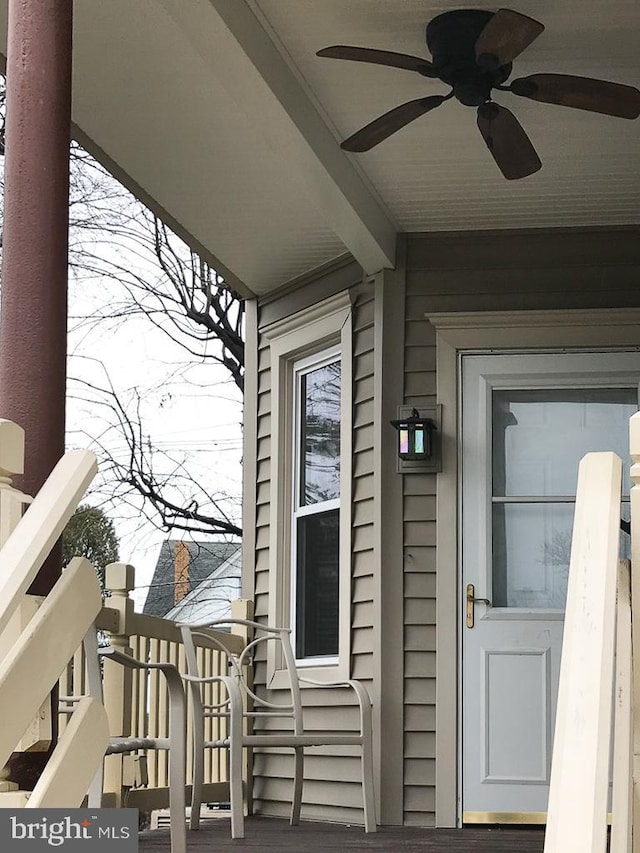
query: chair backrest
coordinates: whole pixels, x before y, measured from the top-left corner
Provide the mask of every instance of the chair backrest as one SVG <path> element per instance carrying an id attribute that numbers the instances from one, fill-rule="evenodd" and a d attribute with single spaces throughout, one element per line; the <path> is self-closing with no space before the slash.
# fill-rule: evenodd
<path id="1" fill-rule="evenodd" d="M 196 641 L 199 636 L 215 643 L 227 656 L 230 676 L 234 678 L 242 691 L 250 699 L 251 709 L 246 716 L 257 717 L 271 716 L 292 719 L 294 734 L 303 734 L 301 691 L 290 636 L 290 629 L 263 625 L 249 620 L 228 618 L 210 622 L 180 625 L 185 651 L 188 673 L 197 676 L 203 676 L 198 667 Z M 255 692 L 248 675 L 252 670 L 257 650 L 269 644 L 278 644 L 283 670 L 287 675 L 285 687 L 290 695 L 290 702 L 274 702 Z M 207 629 L 219 629 L 225 626 L 241 626 L 250 630 L 251 637 L 239 655 L 232 655 Z M 192 690 L 193 701 L 201 705 L 200 690 Z M 227 705 L 226 700 L 218 706 L 223 713 Z"/>

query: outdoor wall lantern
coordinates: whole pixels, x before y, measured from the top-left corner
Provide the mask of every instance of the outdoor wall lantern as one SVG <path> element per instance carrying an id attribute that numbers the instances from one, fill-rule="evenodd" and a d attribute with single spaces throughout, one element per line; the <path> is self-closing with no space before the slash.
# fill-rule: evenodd
<path id="1" fill-rule="evenodd" d="M 432 432 L 438 428 L 432 418 L 426 417 L 421 417 L 417 409 L 413 408 L 408 417 L 390 421 L 397 431 L 397 440 L 398 456 L 401 460 L 418 461 L 425 461 L 431 458 L 433 449 Z"/>

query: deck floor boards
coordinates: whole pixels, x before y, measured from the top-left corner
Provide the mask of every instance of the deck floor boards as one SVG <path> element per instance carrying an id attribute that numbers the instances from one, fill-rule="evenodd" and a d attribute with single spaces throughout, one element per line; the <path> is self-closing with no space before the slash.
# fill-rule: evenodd
<path id="1" fill-rule="evenodd" d="M 286 820 L 253 817 L 246 820 L 246 839 L 231 841 L 229 819 L 222 818 L 203 821 L 200 831 L 189 831 L 187 838 L 188 853 L 238 853 L 261 851 L 268 853 L 326 853 L 330 851 L 334 853 L 400 853 L 542 853 L 544 840 L 543 828 L 497 827 L 466 827 L 462 829 L 438 829 L 414 827 L 381 827 L 377 833 L 365 834 L 362 828 L 302 821 L 298 827 L 291 827 Z M 144 831 L 140 836 L 140 853 L 170 853 L 168 828 Z"/>

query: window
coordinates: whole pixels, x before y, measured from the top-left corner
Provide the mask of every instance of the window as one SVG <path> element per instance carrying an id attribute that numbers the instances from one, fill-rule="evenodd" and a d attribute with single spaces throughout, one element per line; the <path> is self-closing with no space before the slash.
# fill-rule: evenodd
<path id="1" fill-rule="evenodd" d="M 341 361 L 337 352 L 333 351 L 305 360 L 294 367 L 296 393 L 295 398 L 296 421 L 293 503 L 293 607 L 295 631 L 295 652 L 298 659 L 338 655 L 339 640 L 339 585 L 340 551 L 339 547 L 341 383 Z"/>
<path id="2" fill-rule="evenodd" d="M 271 387 L 271 472 L 269 533 L 269 623 L 291 626 L 297 662 L 307 668 L 321 667 L 323 676 L 331 666 L 331 675 L 340 678 L 349 676 L 351 532 L 351 305 L 346 292 L 269 327 L 264 333 L 270 345 Z M 273 650 L 268 662 L 270 684 L 277 687 L 281 666 Z"/>

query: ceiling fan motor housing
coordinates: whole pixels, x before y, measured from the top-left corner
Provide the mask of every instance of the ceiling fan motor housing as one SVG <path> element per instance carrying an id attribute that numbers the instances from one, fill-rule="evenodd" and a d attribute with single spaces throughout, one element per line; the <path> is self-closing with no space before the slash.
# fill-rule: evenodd
<path id="1" fill-rule="evenodd" d="M 470 106 L 478 106 L 486 102 L 490 97 L 492 88 L 504 82 L 511 72 L 511 63 L 493 68 L 489 57 L 487 62 L 479 66 L 476 57 L 475 45 L 484 28 L 494 15 L 493 12 L 482 10 L 455 10 L 438 15 L 426 27 L 426 42 L 439 78 L 444 82 L 453 87 L 455 96 L 462 104 Z"/>

